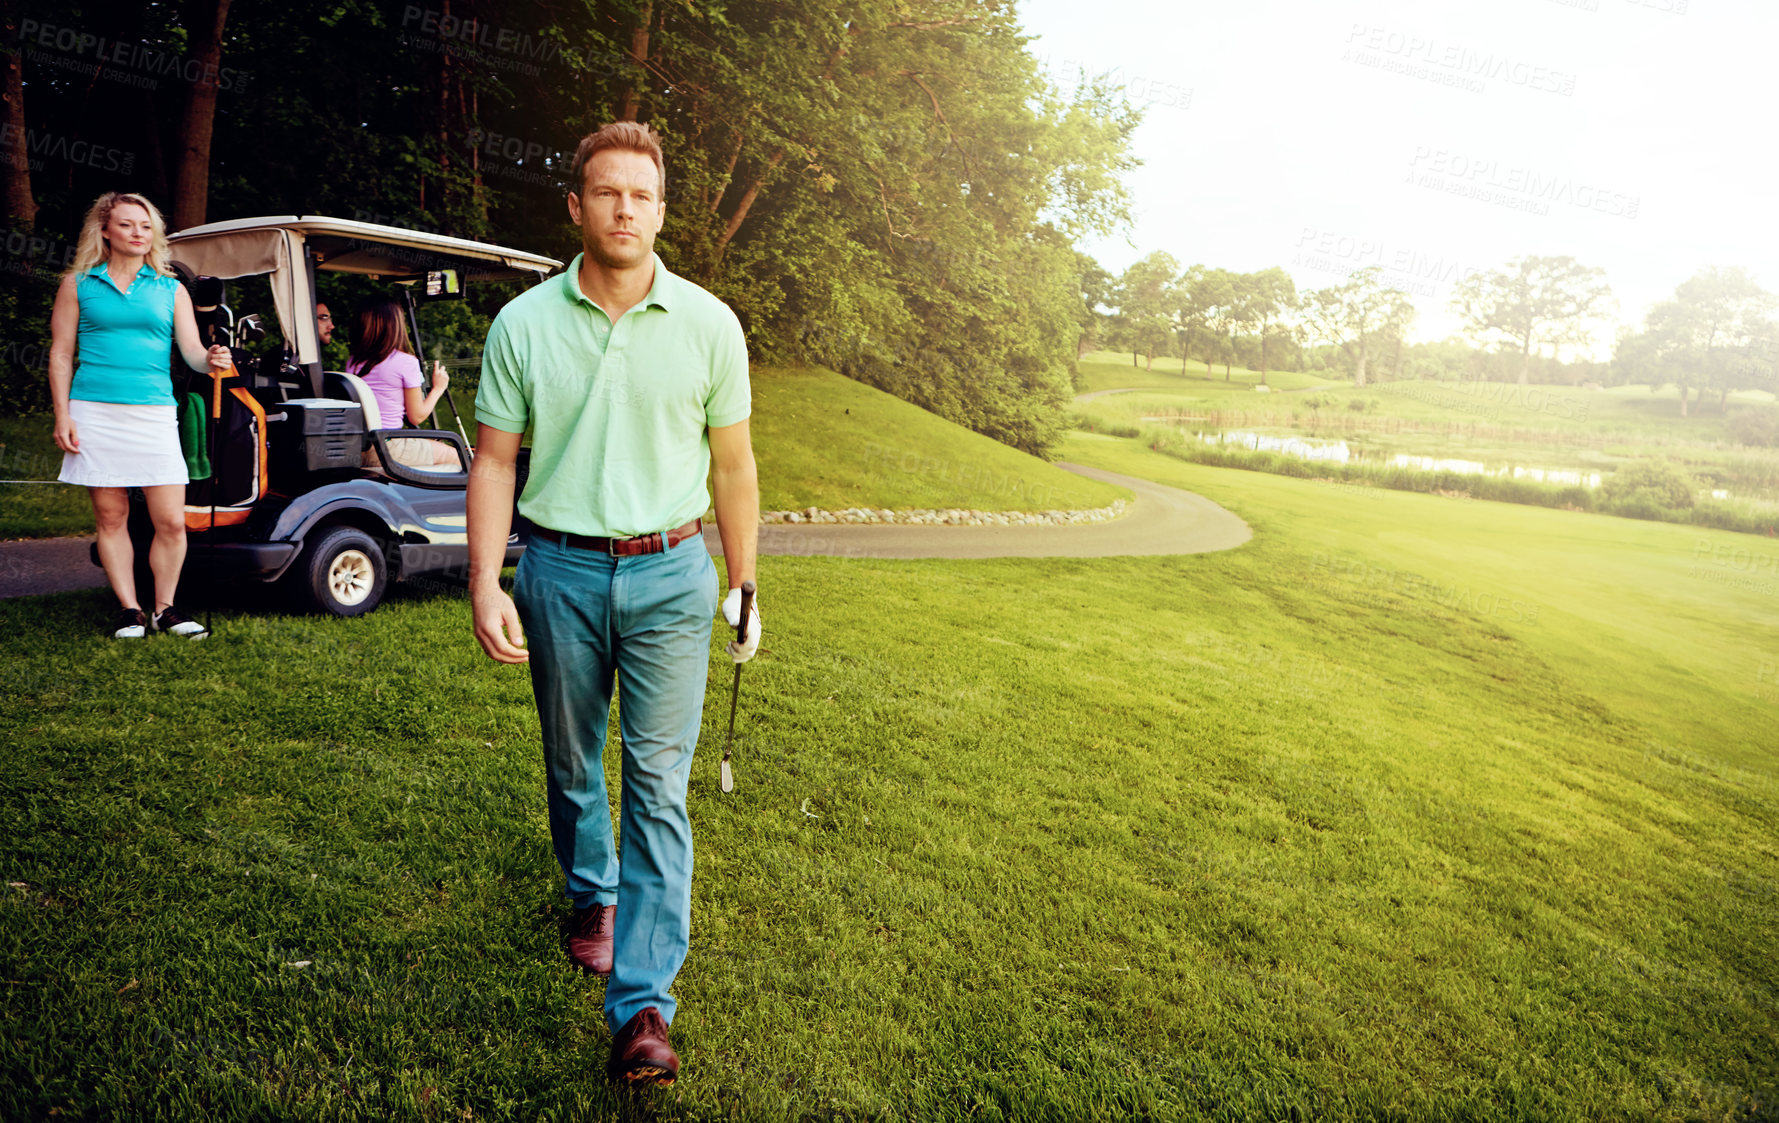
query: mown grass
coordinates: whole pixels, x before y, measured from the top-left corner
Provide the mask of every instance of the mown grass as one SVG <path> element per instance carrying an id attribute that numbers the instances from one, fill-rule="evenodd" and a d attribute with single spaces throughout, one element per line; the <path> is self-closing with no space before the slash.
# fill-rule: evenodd
<path id="1" fill-rule="evenodd" d="M 0 483 L 0 540 L 91 533 L 93 525 L 91 505 L 85 490 L 52 482 L 12 484 Z M 53 440 L 53 422 L 49 416 L 24 417 L 0 417 L 0 480 L 54 481 L 61 467 L 62 455 Z"/>
<path id="2" fill-rule="evenodd" d="M 209 644 L 88 640 L 102 598 L 86 593 L 2 604 L 9 768 L 0 777 L 9 882 L 0 911 L 6 1033 L 0 1044 L 0 1115 L 429 1118 L 1171 1118 L 1732 1119 L 1770 1114 L 1779 1094 L 1779 992 L 1770 946 L 1779 913 L 1779 804 L 1770 731 L 1779 707 L 1779 599 L 1740 576 L 1734 536 L 1557 512 L 1344 488 L 1182 464 L 1125 442 L 1081 437 L 1068 457 L 1193 486 L 1247 518 L 1257 537 L 1240 551 L 1184 558 L 967 562 L 764 559 L 765 651 L 744 673 L 735 794 L 714 790 L 729 671 L 717 658 L 691 801 L 699 849 L 693 950 L 678 984 L 683 1081 L 633 1102 L 605 1088 L 598 986 L 561 961 L 559 880 L 549 853 L 534 716 L 523 671 L 488 664 L 473 647 L 461 598 L 402 596 L 361 620 L 326 621 L 225 611 Z"/>

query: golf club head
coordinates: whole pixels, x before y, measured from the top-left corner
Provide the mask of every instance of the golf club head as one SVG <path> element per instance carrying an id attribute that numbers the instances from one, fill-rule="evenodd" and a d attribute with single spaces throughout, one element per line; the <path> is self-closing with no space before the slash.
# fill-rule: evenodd
<path id="1" fill-rule="evenodd" d="M 720 790 L 724 793 L 731 793 L 734 787 L 731 767 L 728 760 L 723 760 L 720 765 Z"/>

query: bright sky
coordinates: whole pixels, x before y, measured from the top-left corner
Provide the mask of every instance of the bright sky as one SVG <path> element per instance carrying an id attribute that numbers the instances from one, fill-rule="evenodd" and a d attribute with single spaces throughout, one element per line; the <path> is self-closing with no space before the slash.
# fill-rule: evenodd
<path id="1" fill-rule="evenodd" d="M 1083 246 L 1115 273 L 1155 249 L 1181 261 L 1245 271 L 1284 265 L 1301 290 L 1338 283 L 1354 267 L 1383 264 L 1390 282 L 1411 292 L 1419 309 L 1416 338 L 1441 339 L 1458 326 L 1446 303 L 1462 271 L 1492 269 L 1521 254 L 1568 255 L 1604 269 L 1623 321 L 1640 322 L 1650 306 L 1707 264 L 1747 266 L 1765 288 L 1779 291 L 1779 221 L 1759 198 L 1779 199 L 1772 55 L 1779 42 L 1779 2 L 1756 0 L 1256 0 L 1215 4 L 1160 0 L 1023 0 L 1018 7 L 1035 55 L 1066 90 L 1080 68 L 1112 76 L 1147 113 L 1133 146 L 1144 165 L 1130 179 L 1135 211 L 1132 233 Z M 1605 358 L 1611 331 L 1603 331 L 1595 357 Z"/>

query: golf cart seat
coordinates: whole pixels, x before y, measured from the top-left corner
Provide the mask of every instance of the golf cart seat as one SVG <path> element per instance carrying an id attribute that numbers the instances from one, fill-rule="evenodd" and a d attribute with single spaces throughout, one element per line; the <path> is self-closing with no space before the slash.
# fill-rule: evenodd
<path id="1" fill-rule="evenodd" d="M 323 391 L 325 396 L 354 402 L 360 405 L 363 411 L 365 430 L 370 431 L 385 427 L 374 394 L 362 378 L 356 375 L 337 371 L 326 371 L 323 375 Z"/>

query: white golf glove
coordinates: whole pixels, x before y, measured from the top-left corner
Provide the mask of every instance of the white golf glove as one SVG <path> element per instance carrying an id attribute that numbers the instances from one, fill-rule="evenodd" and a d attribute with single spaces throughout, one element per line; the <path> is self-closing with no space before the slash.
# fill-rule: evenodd
<path id="1" fill-rule="evenodd" d="M 757 597 L 750 606 L 747 638 L 745 644 L 732 641 L 725 647 L 736 664 L 744 663 L 751 659 L 757 651 L 760 641 L 761 629 Z M 740 623 L 740 606 L 742 594 L 740 587 L 730 589 L 722 604 L 722 610 L 725 621 L 732 630 Z"/>

